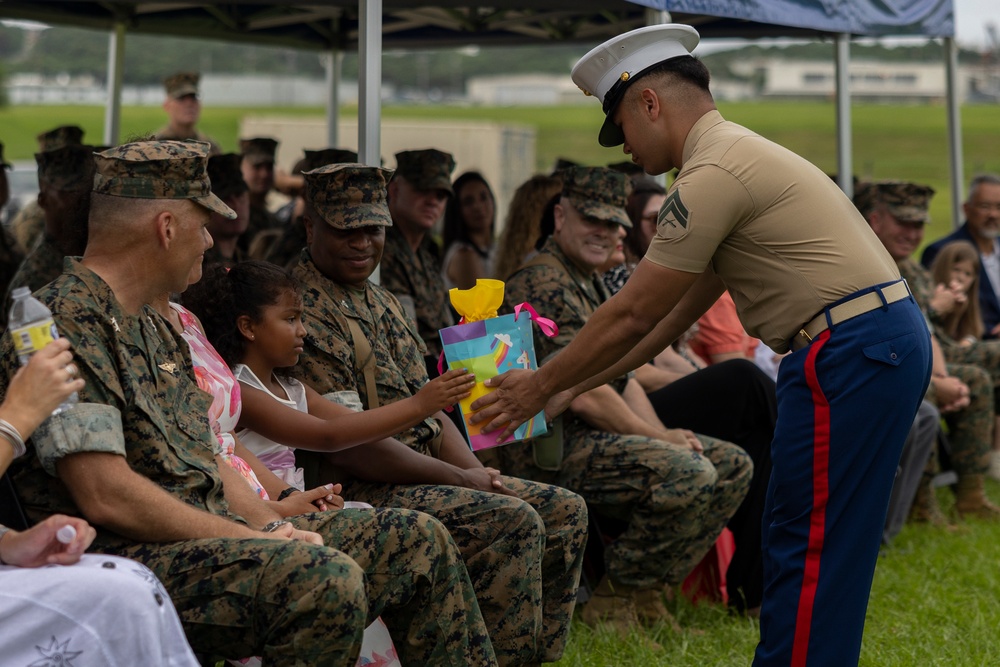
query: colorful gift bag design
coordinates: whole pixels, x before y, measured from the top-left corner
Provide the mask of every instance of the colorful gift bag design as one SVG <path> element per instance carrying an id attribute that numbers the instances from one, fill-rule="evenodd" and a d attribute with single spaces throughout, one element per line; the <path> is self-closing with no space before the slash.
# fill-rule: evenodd
<path id="1" fill-rule="evenodd" d="M 463 317 L 462 323 L 440 330 L 443 352 L 449 369 L 466 368 L 475 375 L 476 383 L 470 396 L 459 403 L 467 438 L 473 451 L 533 438 L 547 432 L 544 413 L 540 413 L 520 426 L 513 435 L 501 442 L 496 441 L 497 433 L 482 433 L 482 424 L 471 424 L 468 419 L 472 402 L 493 390 L 484 386 L 484 381 L 513 369 L 537 370 L 532 333 L 531 322 L 535 321 L 547 335 L 555 335 L 557 329 L 551 321 L 540 317 L 527 303 L 515 306 L 515 313 L 498 317 L 495 312 L 503 302 L 503 281 L 480 279 L 474 288 L 467 290 L 451 289 L 450 294 L 452 303 Z"/>

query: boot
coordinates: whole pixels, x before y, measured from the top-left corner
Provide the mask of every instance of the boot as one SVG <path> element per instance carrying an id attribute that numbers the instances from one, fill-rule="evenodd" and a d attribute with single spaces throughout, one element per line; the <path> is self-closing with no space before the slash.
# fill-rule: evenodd
<path id="1" fill-rule="evenodd" d="M 947 527 L 949 523 L 939 506 L 934 490 L 931 485 L 931 479 L 928 477 L 921 480 L 909 514 L 908 520 L 915 523 L 927 523 L 939 527 Z"/>
<path id="2" fill-rule="evenodd" d="M 581 620 L 589 626 L 594 627 L 601 623 L 607 624 L 620 632 L 623 636 L 627 636 L 631 629 L 640 625 L 634 601 L 630 595 L 630 589 L 624 586 L 612 584 L 608 577 L 604 575 L 588 600 L 581 606 L 580 611 Z"/>
<path id="3" fill-rule="evenodd" d="M 580 618 L 584 623 L 593 628 L 603 625 L 615 630 L 622 639 L 630 640 L 635 632 L 644 639 L 646 645 L 653 650 L 659 650 L 660 646 L 647 637 L 643 636 L 634 598 L 632 593 L 637 589 L 619 584 L 612 584 L 607 575 L 604 575 L 588 600 L 580 609 Z"/>
<path id="4" fill-rule="evenodd" d="M 664 588 L 660 587 L 637 588 L 631 594 L 636 610 L 639 621 L 649 627 L 662 623 L 677 633 L 681 633 L 681 628 L 674 617 L 667 608 L 665 602 Z"/>
<path id="5" fill-rule="evenodd" d="M 959 476 L 956 488 L 956 498 L 955 509 L 961 517 L 971 516 L 982 519 L 991 520 L 1000 519 L 1000 508 L 990 502 L 986 497 L 984 492 L 983 475 L 976 475 L 968 474 Z"/>

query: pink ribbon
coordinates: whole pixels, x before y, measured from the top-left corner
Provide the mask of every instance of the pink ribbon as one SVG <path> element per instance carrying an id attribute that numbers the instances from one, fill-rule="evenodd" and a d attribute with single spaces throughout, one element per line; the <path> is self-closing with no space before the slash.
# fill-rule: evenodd
<path id="1" fill-rule="evenodd" d="M 558 326 L 553 320 L 540 316 L 534 308 L 526 302 L 514 306 L 514 310 L 515 320 L 516 321 L 522 309 L 528 313 L 530 318 L 546 336 L 552 338 L 558 334 Z"/>

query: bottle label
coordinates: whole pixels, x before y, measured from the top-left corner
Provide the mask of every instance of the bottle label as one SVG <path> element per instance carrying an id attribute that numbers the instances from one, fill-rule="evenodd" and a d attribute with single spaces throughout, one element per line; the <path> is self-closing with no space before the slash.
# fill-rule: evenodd
<path id="1" fill-rule="evenodd" d="M 12 329 L 11 334 L 15 349 L 19 357 L 26 357 L 43 348 L 58 337 L 56 327 L 52 317 L 29 324 L 28 326 Z"/>

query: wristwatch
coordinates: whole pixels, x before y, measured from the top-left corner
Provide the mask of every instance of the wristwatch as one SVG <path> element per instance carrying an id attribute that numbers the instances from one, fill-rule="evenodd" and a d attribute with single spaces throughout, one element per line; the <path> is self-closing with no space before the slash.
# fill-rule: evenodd
<path id="1" fill-rule="evenodd" d="M 290 523 L 289 521 L 285 520 L 276 520 L 269 523 L 263 527 L 261 532 L 270 533 L 275 531 L 280 528 L 280 527 Z"/>

